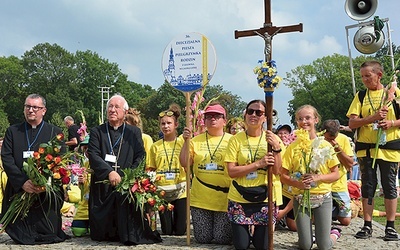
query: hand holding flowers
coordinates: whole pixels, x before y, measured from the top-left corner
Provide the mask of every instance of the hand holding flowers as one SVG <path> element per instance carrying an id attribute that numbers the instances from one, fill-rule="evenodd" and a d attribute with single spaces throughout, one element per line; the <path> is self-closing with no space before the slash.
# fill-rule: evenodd
<path id="1" fill-rule="evenodd" d="M 61 154 L 61 145 L 64 138 L 63 134 L 59 134 L 49 142 L 40 144 L 38 151 L 34 152 L 32 156 L 23 164 L 23 170 L 29 179 L 22 187 L 24 191 L 15 194 L 12 198 L 11 204 L 0 221 L 0 232 L 3 232 L 10 223 L 14 223 L 18 219 L 24 219 L 28 214 L 30 209 L 39 199 L 39 194 L 46 191 L 46 199 L 50 200 L 57 195 L 56 193 L 60 190 L 62 185 L 70 182 L 70 174 L 66 166 L 70 162 L 71 156 L 74 152 L 65 154 Z"/>

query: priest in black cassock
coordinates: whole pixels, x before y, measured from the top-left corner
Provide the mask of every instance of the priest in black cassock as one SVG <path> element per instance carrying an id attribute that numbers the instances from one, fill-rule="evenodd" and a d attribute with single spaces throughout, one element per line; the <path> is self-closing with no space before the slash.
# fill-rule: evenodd
<path id="1" fill-rule="evenodd" d="M 140 129 L 125 123 L 125 115 L 129 107 L 125 99 L 119 95 L 114 95 L 109 100 L 107 104 L 107 122 L 91 130 L 88 150 L 90 165 L 94 172 L 92 175 L 89 200 L 89 213 L 90 235 L 92 240 L 103 241 L 118 241 L 126 245 L 149 244 L 161 242 L 161 238 L 157 231 L 152 231 L 146 217 L 140 211 L 136 209 L 136 204 L 130 204 L 126 197 L 115 191 L 115 186 L 121 181 L 122 169 L 129 168 L 136 168 L 143 159 L 145 155 Z M 109 180 L 110 184 L 100 183 L 105 180 Z"/>
<path id="2" fill-rule="evenodd" d="M 46 112 L 46 102 L 44 98 L 37 94 L 31 94 L 25 99 L 24 110 L 25 122 L 10 126 L 6 132 L 1 153 L 2 162 L 6 173 L 9 178 L 5 189 L 2 210 L 4 216 L 11 202 L 11 197 L 16 193 L 25 191 L 29 193 L 35 193 L 39 194 L 39 198 L 30 209 L 27 217 L 23 219 L 18 218 L 14 223 L 10 223 L 6 228 L 6 232 L 16 243 L 30 245 L 56 243 L 71 238 L 62 231 L 62 220 L 60 210 L 62 206 L 64 195 L 62 187 L 49 199 L 46 199 L 46 195 L 40 187 L 35 186 L 22 169 L 23 163 L 33 152 L 38 150 L 40 144 L 50 141 L 58 134 L 62 133 L 61 129 L 45 122 L 43 118 Z"/>

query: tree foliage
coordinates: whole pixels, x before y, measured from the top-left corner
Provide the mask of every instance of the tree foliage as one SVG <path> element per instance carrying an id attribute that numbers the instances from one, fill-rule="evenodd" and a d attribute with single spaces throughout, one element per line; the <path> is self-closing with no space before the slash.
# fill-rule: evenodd
<path id="1" fill-rule="evenodd" d="M 27 95 L 34 93 L 41 94 L 46 100 L 47 111 L 45 119 L 52 123 L 65 129 L 63 118 L 68 115 L 72 116 L 78 126 L 81 121 L 81 117 L 76 110 L 82 110 L 85 116 L 88 128 L 95 126 L 104 121 L 100 120 L 102 112 L 101 108 L 106 106 L 107 98 L 116 93 L 122 94 L 126 99 L 131 107 L 137 108 L 142 114 L 144 132 L 150 134 L 154 139 L 158 139 L 159 126 L 158 121 L 158 114 L 169 107 L 173 103 L 177 103 L 182 109 L 182 115 L 180 121 L 180 131 L 185 126 L 185 99 L 183 94 L 166 83 L 160 83 L 160 88 L 155 90 L 150 86 L 129 81 L 127 75 L 121 72 L 117 63 L 110 62 L 96 53 L 89 50 L 72 53 L 56 44 L 43 43 L 35 46 L 30 50 L 26 51 L 20 59 L 16 56 L 0 57 L 0 120 L 2 120 L 0 135 L 4 134 L 5 129 L 11 124 L 23 121 L 23 104 Z M 239 115 L 244 108 L 244 104 L 239 96 L 233 95 L 219 85 L 213 86 L 209 85 L 206 89 L 204 96 L 206 100 L 201 109 L 208 100 L 219 95 L 221 104 L 225 106 L 231 115 Z M 109 87 L 109 95 L 102 96 L 100 87 Z"/>
<path id="2" fill-rule="evenodd" d="M 310 104 L 317 108 L 321 116 L 322 120 L 331 119 L 338 119 L 342 125 L 349 123 L 346 114 L 348 109 L 354 96 L 353 91 L 350 63 L 348 56 L 335 54 L 317 59 L 309 65 L 298 66 L 285 76 L 284 82 L 291 90 L 294 98 L 288 102 L 288 111 L 291 117 L 292 124 L 295 124 L 295 112 L 301 105 Z M 390 58 L 387 54 L 388 48 L 385 46 L 373 56 L 360 56 L 353 59 L 353 66 L 356 91 L 365 89 L 359 73 L 360 65 L 367 60 L 375 60 L 380 61 L 386 70 L 386 73 L 381 81 L 385 85 L 389 83 L 392 71 L 391 62 Z M 400 57 L 399 48 L 393 50 L 395 62 Z"/>

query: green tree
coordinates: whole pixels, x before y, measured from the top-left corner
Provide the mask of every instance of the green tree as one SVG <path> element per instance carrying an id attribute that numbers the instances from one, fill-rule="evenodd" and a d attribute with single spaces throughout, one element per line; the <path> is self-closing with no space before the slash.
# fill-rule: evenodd
<path id="1" fill-rule="evenodd" d="M 328 119 L 338 119 L 343 124 L 349 123 L 346 115 L 348 108 L 354 96 L 353 93 L 349 60 L 347 56 L 336 54 L 331 56 L 327 56 L 316 60 L 309 65 L 298 66 L 286 75 L 285 83 L 292 91 L 294 98 L 289 101 L 289 113 L 292 117 L 291 121 L 295 125 L 294 115 L 296 110 L 301 106 L 305 104 L 310 104 L 317 108 L 323 120 Z M 357 70 L 355 72 L 356 89 L 359 90 L 364 88 Z M 353 60 L 353 65 L 360 65 L 368 58 L 361 55 Z"/>
<path id="2" fill-rule="evenodd" d="M 23 102 L 24 94 L 20 92 L 22 87 L 25 83 L 24 70 L 21 60 L 14 56 L 8 57 L 0 57 L 0 110 L 4 110 L 5 116 L 0 119 L 9 118 L 1 125 L 9 124 L 9 122 L 12 124 L 23 120 L 24 119 L 22 111 L 23 111 L 23 103 L 21 103 L 21 98 Z"/>

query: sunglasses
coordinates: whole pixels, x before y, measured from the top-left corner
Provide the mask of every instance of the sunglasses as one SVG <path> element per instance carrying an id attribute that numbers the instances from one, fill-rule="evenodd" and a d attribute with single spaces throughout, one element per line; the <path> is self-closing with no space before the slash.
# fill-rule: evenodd
<path id="1" fill-rule="evenodd" d="M 251 115 L 253 115 L 255 112 L 256 116 L 262 117 L 261 116 L 265 114 L 265 111 L 252 109 L 251 110 L 250 108 L 246 110 L 246 114 Z"/>
<path id="2" fill-rule="evenodd" d="M 174 112 L 172 111 L 163 111 L 159 113 L 159 117 L 161 117 L 161 118 L 165 116 L 166 116 L 170 117 L 174 115 Z"/>

